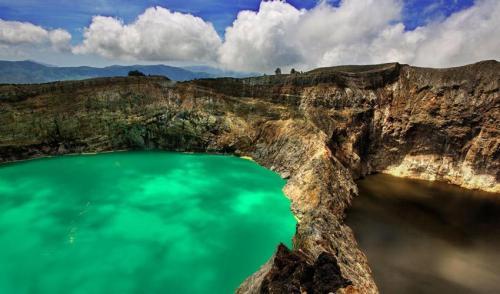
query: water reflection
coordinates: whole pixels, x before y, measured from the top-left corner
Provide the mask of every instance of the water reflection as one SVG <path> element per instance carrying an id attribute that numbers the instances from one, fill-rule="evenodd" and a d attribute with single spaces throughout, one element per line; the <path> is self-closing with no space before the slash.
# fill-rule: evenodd
<path id="1" fill-rule="evenodd" d="M 375 279 L 381 293 L 500 293 L 500 195 L 462 189 L 456 186 L 440 183 L 396 178 L 388 175 L 378 174 L 359 180 L 360 196 L 353 201 L 353 206 L 348 213 L 347 223 L 351 226 L 362 249 L 367 255 Z"/>

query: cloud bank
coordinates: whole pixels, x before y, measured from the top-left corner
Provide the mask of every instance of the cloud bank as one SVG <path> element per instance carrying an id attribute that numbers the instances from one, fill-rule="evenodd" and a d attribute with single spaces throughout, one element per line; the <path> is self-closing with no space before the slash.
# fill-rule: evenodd
<path id="1" fill-rule="evenodd" d="M 399 0 L 342 0 L 336 7 L 323 0 L 313 9 L 298 9 L 284 1 L 262 1 L 258 11 L 240 11 L 232 25 L 226 29 L 223 40 L 216 32 L 212 24 L 191 14 L 174 12 L 162 7 L 148 8 L 132 22 L 126 23 L 117 18 L 105 16 L 94 16 L 89 26 L 85 28 L 82 42 L 71 49 L 74 54 L 96 55 L 111 59 L 166 62 L 206 63 L 233 70 L 270 72 L 277 67 L 287 70 L 293 67 L 302 70 L 306 70 L 317 67 L 344 64 L 370 64 L 396 61 L 420 66 L 443 67 L 460 65 L 486 59 L 500 59 L 500 0 L 477 0 L 471 7 L 411 30 L 406 29 L 402 19 L 403 1 Z M 0 46 L 37 45 L 48 45 L 56 50 L 68 49 L 71 38 L 69 33 L 60 29 L 48 30 L 33 24 L 0 20 Z"/>
<path id="2" fill-rule="evenodd" d="M 371 64 L 397 61 L 422 66 L 442 67 L 459 65 L 485 59 L 500 59 L 500 1 L 494 0 L 477 1 L 473 7 L 454 14 L 444 20 L 408 31 L 401 21 L 403 4 L 399 0 L 343 0 L 337 8 L 324 1 L 311 10 L 299 10 L 284 1 L 262 2 L 258 12 L 247 11 L 241 12 L 231 27 L 227 28 L 224 43 L 219 50 L 219 60 L 222 66 L 233 69 L 259 71 L 268 71 L 277 66 L 288 68 L 293 67 L 309 69 L 315 67 L 345 64 Z"/>
<path id="3" fill-rule="evenodd" d="M 0 19 L 0 45 L 7 47 L 28 46 L 50 46 L 57 51 L 62 51 L 70 48 L 71 35 L 66 31 L 62 29 L 48 30 L 27 22 L 7 21 Z"/>

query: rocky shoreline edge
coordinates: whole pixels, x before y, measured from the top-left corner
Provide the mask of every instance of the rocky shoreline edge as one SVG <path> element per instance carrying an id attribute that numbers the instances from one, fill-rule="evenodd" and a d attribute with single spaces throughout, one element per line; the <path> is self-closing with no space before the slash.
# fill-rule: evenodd
<path id="1" fill-rule="evenodd" d="M 499 193 L 500 139 L 498 125 L 500 115 L 499 80 L 500 66 L 497 61 L 486 61 L 462 67 L 446 69 L 427 69 L 398 64 L 325 68 L 301 74 L 235 79 L 209 79 L 178 83 L 159 77 L 108 78 L 34 85 L 0 85 L 0 163 L 49 155 L 120 150 L 151 149 L 232 154 L 251 157 L 260 165 L 275 171 L 288 180 L 283 192 L 292 200 L 292 211 L 299 221 L 292 250 L 280 245 L 274 256 L 239 287 L 237 293 L 378 293 L 365 256 L 358 247 L 352 232 L 343 222 L 345 210 L 358 192 L 354 179 L 375 172 L 386 172 L 400 176 L 445 181 L 465 187 Z"/>

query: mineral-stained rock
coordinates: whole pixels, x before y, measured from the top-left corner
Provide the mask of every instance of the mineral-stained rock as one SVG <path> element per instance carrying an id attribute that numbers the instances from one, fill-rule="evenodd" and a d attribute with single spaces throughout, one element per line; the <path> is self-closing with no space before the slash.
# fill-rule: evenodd
<path id="1" fill-rule="evenodd" d="M 339 289 L 351 285 L 350 281 L 342 277 L 342 275 L 336 259 L 334 255 L 330 253 L 324 252 L 320 254 L 314 263 L 309 263 L 308 258 L 299 251 L 292 252 L 283 245 L 280 245 L 272 259 L 271 267 L 257 289 L 252 289 L 255 293 L 334 293 Z M 242 292 L 249 292 L 250 288 Z M 244 284 L 240 291 L 246 286 Z"/>
<path id="2" fill-rule="evenodd" d="M 353 179 L 374 172 L 386 172 L 402 176 L 444 181 L 470 188 L 499 192 L 500 139 L 499 135 L 500 101 L 499 93 L 500 65 L 497 61 L 486 61 L 475 64 L 451 69 L 429 69 L 397 64 L 324 68 L 301 74 L 259 77 L 242 79 L 209 79 L 178 83 L 159 77 L 114 78 L 32 85 L 0 85 L 0 162 L 5 162 L 51 155 L 131 149 L 154 149 L 225 153 L 251 157 L 260 164 L 277 172 L 288 180 L 283 192 L 292 200 L 292 210 L 299 222 L 291 251 L 281 245 L 275 254 L 260 270 L 245 281 L 239 289 L 238 293 L 377 293 L 366 258 L 357 245 L 351 230 L 343 223 L 344 211 L 358 191 Z"/>

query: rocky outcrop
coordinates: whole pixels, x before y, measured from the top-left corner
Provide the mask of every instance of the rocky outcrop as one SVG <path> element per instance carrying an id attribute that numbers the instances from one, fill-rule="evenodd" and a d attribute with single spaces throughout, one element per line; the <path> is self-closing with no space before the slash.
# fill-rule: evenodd
<path id="1" fill-rule="evenodd" d="M 499 192 L 499 83 L 500 64 L 494 60 L 479 63 L 452 69 L 426 69 L 397 64 L 324 68 L 301 74 L 238 79 L 211 79 L 174 83 L 160 77 L 115 78 L 33 85 L 0 85 L 0 162 L 70 153 L 98 152 L 128 149 L 155 149 L 225 153 L 250 156 L 260 164 L 275 171 L 288 180 L 283 192 L 292 200 L 292 210 L 298 220 L 292 251 L 280 246 L 274 256 L 261 269 L 242 284 L 238 293 L 377 293 L 366 258 L 359 249 L 351 231 L 343 222 L 344 212 L 357 192 L 354 179 L 373 172 L 386 172 L 402 176 L 445 181 L 466 187 Z"/>
<path id="2" fill-rule="evenodd" d="M 320 254 L 313 264 L 308 263 L 308 258 L 298 251 L 291 251 L 283 245 L 279 245 L 276 253 L 266 265 L 260 270 L 265 274 L 261 275 L 257 274 L 241 286 L 238 292 L 243 293 L 247 293 L 255 290 L 251 288 L 255 285 L 261 285 L 256 292 L 263 293 L 332 293 L 343 288 L 350 286 L 351 282 L 343 277 L 334 254 L 324 252 Z M 260 281 L 256 282 L 257 277 Z"/>

